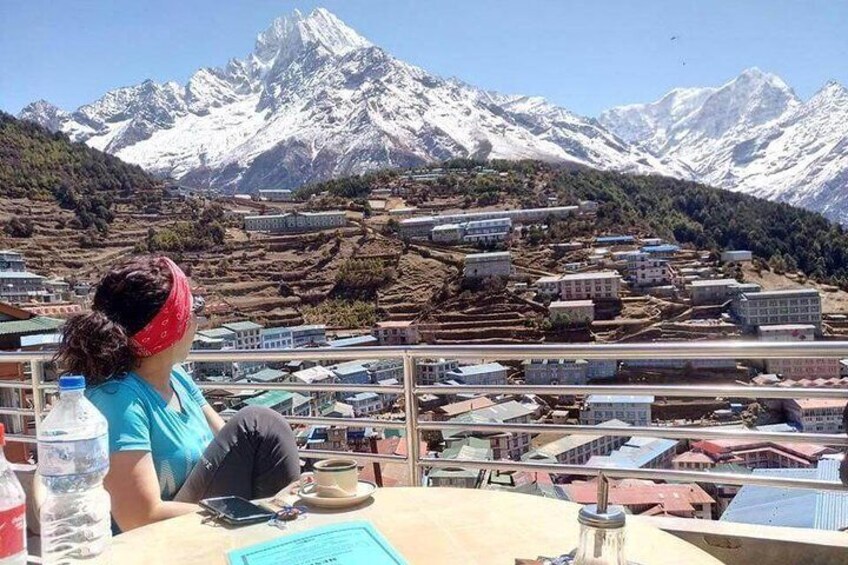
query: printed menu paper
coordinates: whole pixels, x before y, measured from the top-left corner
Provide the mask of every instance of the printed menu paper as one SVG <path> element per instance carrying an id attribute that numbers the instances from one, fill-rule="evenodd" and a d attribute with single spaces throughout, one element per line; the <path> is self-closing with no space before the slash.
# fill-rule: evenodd
<path id="1" fill-rule="evenodd" d="M 368 522 L 351 522 L 317 528 L 300 533 L 289 535 L 267 542 L 232 551 L 227 554 L 230 565 L 406 565 L 407 563 Z"/>

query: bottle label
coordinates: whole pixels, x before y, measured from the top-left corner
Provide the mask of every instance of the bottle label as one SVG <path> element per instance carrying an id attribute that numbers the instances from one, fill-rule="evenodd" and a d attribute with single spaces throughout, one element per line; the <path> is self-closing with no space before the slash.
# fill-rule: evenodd
<path id="1" fill-rule="evenodd" d="M 25 503 L 18 506 L 0 511 L 0 560 L 22 553 L 25 549 Z"/>
<path id="2" fill-rule="evenodd" d="M 90 474 L 107 470 L 109 465 L 108 441 L 106 434 L 97 437 L 70 441 L 64 440 L 38 439 L 38 471 L 41 476 L 48 477 L 55 477 Z"/>

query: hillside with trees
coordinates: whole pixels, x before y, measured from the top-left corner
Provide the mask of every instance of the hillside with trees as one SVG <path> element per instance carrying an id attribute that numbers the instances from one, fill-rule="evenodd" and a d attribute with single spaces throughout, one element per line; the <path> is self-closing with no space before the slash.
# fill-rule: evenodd
<path id="1" fill-rule="evenodd" d="M 54 199 L 63 208 L 73 211 L 82 229 L 94 228 L 103 234 L 114 219 L 114 208 L 116 200 L 131 199 L 140 209 L 154 207 L 162 197 L 163 185 L 137 166 L 127 164 L 115 157 L 79 143 L 72 143 L 64 133 L 51 133 L 34 123 L 19 120 L 0 111 L 0 197 L 13 198 L 27 198 L 38 201 Z M 20 221 L 5 227 L 6 232 L 14 237 L 26 236 L 32 231 Z"/>
<path id="2" fill-rule="evenodd" d="M 527 207 L 576 204 L 581 200 L 595 200 L 599 205 L 597 217 L 587 226 L 580 220 L 552 222 L 548 231 L 529 234 L 538 243 L 560 242 L 593 231 L 597 234 L 641 232 L 705 250 L 746 249 L 776 270 L 791 272 L 798 270 L 815 279 L 848 288 L 848 235 L 842 226 L 829 221 L 819 214 L 788 205 L 668 177 L 623 174 L 572 166 L 561 166 L 534 161 L 476 161 L 463 159 L 449 161 L 433 167 L 448 171 L 441 180 L 424 183 L 406 183 L 404 173 L 389 171 L 335 180 L 303 188 L 300 193 L 304 198 L 323 192 L 336 197 L 364 199 L 371 190 L 404 184 L 407 204 L 425 206 L 440 198 L 459 198 L 463 208 L 490 206 Z M 479 176 L 457 173 L 482 168 L 490 168 L 502 174 Z"/>

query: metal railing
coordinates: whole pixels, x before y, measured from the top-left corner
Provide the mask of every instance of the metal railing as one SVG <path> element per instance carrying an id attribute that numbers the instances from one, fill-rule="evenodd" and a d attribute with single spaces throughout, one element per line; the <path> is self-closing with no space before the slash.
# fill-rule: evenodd
<path id="1" fill-rule="evenodd" d="M 603 360 L 652 359 L 719 359 L 848 358 L 848 342 L 770 343 L 737 341 L 635 344 L 589 345 L 583 344 L 373 347 L 315 348 L 284 350 L 192 351 L 188 361 L 203 362 L 279 362 L 295 360 L 325 361 L 352 360 L 401 360 L 403 365 L 403 384 L 391 386 L 357 384 L 198 382 L 199 388 L 238 392 L 246 390 L 283 390 L 295 392 L 369 392 L 404 395 L 404 419 L 292 416 L 287 418 L 294 425 L 347 425 L 404 430 L 407 443 L 407 455 L 302 449 L 300 455 L 308 460 L 342 456 L 368 462 L 407 464 L 412 486 L 421 486 L 425 468 L 464 468 L 538 472 L 590 476 L 602 471 L 608 476 L 673 481 L 815 489 L 848 492 L 848 487 L 836 482 L 760 475 L 663 469 L 593 467 L 585 465 L 506 460 L 455 460 L 420 455 L 420 432 L 440 430 L 494 433 L 544 433 L 701 439 L 725 439 L 817 444 L 844 448 L 848 447 L 848 434 L 765 432 L 717 427 L 605 426 L 497 423 L 471 423 L 420 420 L 418 396 L 426 394 L 451 395 L 464 393 L 570 395 L 603 394 L 701 398 L 848 398 L 848 389 L 793 387 L 758 387 L 738 385 L 512 385 L 487 386 L 417 385 L 415 361 L 426 359 L 526 360 L 530 359 Z M 32 408 L 0 408 L 0 414 L 34 418 L 37 431 L 44 411 L 42 393 L 55 389 L 55 383 L 44 382 L 44 363 L 51 359 L 52 352 L 0 353 L 0 363 L 30 363 L 30 381 L 0 381 L 0 388 L 33 390 Z M 7 434 L 10 441 L 35 442 L 35 436 L 24 434 Z"/>

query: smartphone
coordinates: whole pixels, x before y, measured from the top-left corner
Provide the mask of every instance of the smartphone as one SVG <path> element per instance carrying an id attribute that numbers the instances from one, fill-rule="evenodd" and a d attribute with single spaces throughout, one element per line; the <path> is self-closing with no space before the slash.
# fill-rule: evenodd
<path id="1" fill-rule="evenodd" d="M 273 512 L 257 505 L 243 498 L 235 496 L 228 496 L 205 499 L 199 502 L 200 506 L 214 514 L 216 518 L 228 524 L 235 525 L 241 525 L 254 523 L 268 520 L 274 516 Z"/>

